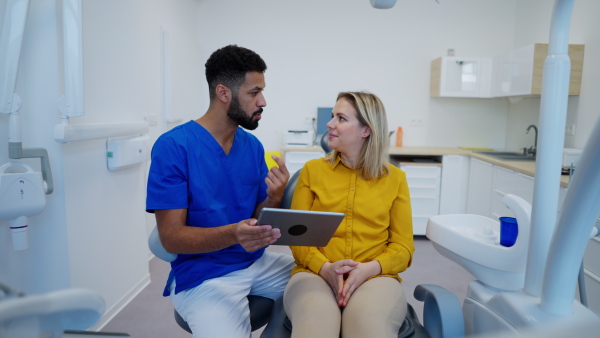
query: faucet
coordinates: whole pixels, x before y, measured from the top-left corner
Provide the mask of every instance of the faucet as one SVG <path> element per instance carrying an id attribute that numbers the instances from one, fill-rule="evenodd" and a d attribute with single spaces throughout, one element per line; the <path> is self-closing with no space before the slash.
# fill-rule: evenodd
<path id="1" fill-rule="evenodd" d="M 525 148 L 524 151 L 525 153 L 532 154 L 534 158 L 536 156 L 537 148 L 538 129 L 537 128 L 534 124 L 532 124 L 528 126 L 526 133 L 528 134 L 531 128 L 533 128 L 535 132 L 534 145 L 529 148 L 530 149 Z"/>

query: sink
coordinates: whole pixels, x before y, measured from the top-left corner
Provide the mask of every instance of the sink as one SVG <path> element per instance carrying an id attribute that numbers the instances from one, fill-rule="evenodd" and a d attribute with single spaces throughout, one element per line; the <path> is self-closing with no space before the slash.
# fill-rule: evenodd
<path id="1" fill-rule="evenodd" d="M 480 282 L 498 290 L 516 291 L 523 288 L 524 283 L 530 231 L 531 205 L 523 199 L 515 195 L 508 194 L 503 197 L 503 202 L 516 216 L 518 223 L 518 237 L 512 248 L 499 245 L 500 227 L 498 220 L 474 214 L 450 214 L 431 216 L 428 221 L 426 235 L 439 253 L 460 265 L 468 271 Z"/>
<path id="2" fill-rule="evenodd" d="M 535 156 L 529 154 L 525 154 L 521 152 L 505 151 L 480 151 L 475 153 L 484 155 L 507 161 L 535 161 Z"/>

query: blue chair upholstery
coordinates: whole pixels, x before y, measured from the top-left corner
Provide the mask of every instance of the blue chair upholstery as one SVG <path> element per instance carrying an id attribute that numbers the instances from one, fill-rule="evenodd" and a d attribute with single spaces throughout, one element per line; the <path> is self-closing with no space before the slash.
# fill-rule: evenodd
<path id="1" fill-rule="evenodd" d="M 333 150 L 328 146 L 328 137 L 329 133 L 327 130 L 322 136 L 320 140 L 320 144 L 325 153 L 329 153 Z"/>

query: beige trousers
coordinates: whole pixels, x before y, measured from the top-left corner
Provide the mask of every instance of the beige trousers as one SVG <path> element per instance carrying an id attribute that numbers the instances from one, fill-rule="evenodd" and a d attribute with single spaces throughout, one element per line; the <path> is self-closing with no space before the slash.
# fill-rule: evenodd
<path id="1" fill-rule="evenodd" d="M 284 307 L 287 315 L 292 323 L 292 338 L 320 338 L 383 337 L 397 337 L 399 329 L 402 324 L 407 312 L 407 302 L 400 283 L 396 279 L 389 277 L 377 277 L 363 283 L 352 295 L 346 307 L 342 309 L 338 306 L 333 292 L 329 285 L 320 276 L 305 272 L 300 272 L 293 275 L 284 292 Z"/>

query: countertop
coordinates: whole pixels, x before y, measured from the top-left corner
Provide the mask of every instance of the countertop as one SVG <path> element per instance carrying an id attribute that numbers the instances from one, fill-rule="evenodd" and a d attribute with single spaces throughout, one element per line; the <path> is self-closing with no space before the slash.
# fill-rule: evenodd
<path id="1" fill-rule="evenodd" d="M 510 161 L 500 160 L 496 158 L 477 153 L 474 151 L 451 147 L 389 147 L 389 155 L 406 156 L 416 155 L 427 156 L 462 155 L 463 156 L 467 156 L 522 173 L 523 174 L 535 177 L 535 162 L 525 161 Z M 320 146 L 299 147 L 287 146 L 282 149 L 282 151 L 299 151 L 303 152 L 318 151 L 322 151 Z M 569 179 L 567 175 L 561 175 L 561 187 L 567 187 Z"/>
<path id="2" fill-rule="evenodd" d="M 389 155 L 427 155 L 432 156 L 455 155 L 460 155 L 467 156 L 512 170 L 531 176 L 535 177 L 535 167 L 536 163 L 532 161 L 509 161 L 503 160 L 477 153 L 473 151 L 449 147 L 389 147 Z M 561 187 L 567 187 L 569 178 L 568 175 L 561 175 Z"/>

